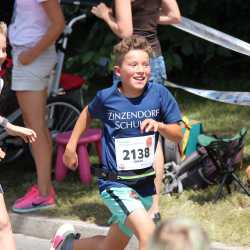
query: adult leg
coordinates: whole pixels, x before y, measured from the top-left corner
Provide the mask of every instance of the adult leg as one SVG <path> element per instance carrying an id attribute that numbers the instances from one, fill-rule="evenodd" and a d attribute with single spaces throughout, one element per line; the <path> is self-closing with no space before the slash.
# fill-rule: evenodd
<path id="1" fill-rule="evenodd" d="M 139 208 L 132 212 L 128 217 L 126 221 L 126 225 L 133 231 L 139 242 L 139 250 L 146 250 L 148 245 L 148 242 L 153 233 L 154 229 L 155 229 L 155 225 L 152 220 L 148 215 L 147 211 L 143 208 Z"/>
<path id="2" fill-rule="evenodd" d="M 164 171 L 164 158 L 161 144 L 159 139 L 157 146 L 156 155 L 154 163 L 154 167 L 156 174 L 155 182 L 156 190 L 156 195 L 153 196 L 153 203 L 151 209 L 149 210 L 149 214 L 151 218 L 155 218 L 155 214 L 159 213 L 159 209 L 160 195 L 161 188 Z M 164 85 L 167 78 L 165 61 L 164 60 L 163 56 L 158 56 L 150 59 L 151 72 L 151 76 L 149 80 L 151 82 L 160 84 Z"/>
<path id="3" fill-rule="evenodd" d="M 24 122 L 26 126 L 32 129 L 37 133 L 37 137 L 36 141 L 32 145 L 32 151 L 36 166 L 37 174 L 37 182 L 39 191 L 42 196 L 47 196 L 51 189 L 51 177 L 52 145 L 50 136 L 45 118 L 46 108 L 46 102 L 47 94 L 45 89 L 41 91 L 17 91 L 16 93 L 19 105 L 22 111 Z"/>
<path id="4" fill-rule="evenodd" d="M 1 192 L 0 197 L 0 249 L 12 250 L 16 250 L 14 238 L 12 231 L 10 222 L 8 214 L 6 208 L 3 195 Z"/>
<path id="5" fill-rule="evenodd" d="M 161 140 L 159 140 L 157 146 L 155 159 L 153 167 L 154 167 L 156 175 L 155 179 L 155 183 L 156 193 L 157 194 L 153 195 L 153 203 L 151 207 L 148 212 L 151 218 L 154 218 L 155 216 L 159 211 L 160 192 L 161 191 L 162 181 L 164 173 L 164 159 L 162 147 L 161 142 Z"/>

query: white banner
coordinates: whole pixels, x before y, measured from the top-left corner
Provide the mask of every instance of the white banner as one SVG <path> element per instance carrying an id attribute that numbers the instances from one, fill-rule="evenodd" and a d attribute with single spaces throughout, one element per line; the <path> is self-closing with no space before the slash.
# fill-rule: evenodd
<path id="1" fill-rule="evenodd" d="M 250 44 L 239 39 L 222 32 L 210 27 L 200 23 L 196 22 L 184 17 L 182 17 L 181 23 L 172 25 L 173 26 L 184 31 L 201 38 L 221 46 L 237 52 L 245 55 L 250 56 Z"/>
<path id="2" fill-rule="evenodd" d="M 223 91 L 211 90 L 197 89 L 193 88 L 184 86 L 178 84 L 178 85 L 168 81 L 165 81 L 165 85 L 168 87 L 179 88 L 177 89 L 182 89 L 188 92 L 208 99 L 225 103 L 240 105 L 245 106 L 250 106 L 250 92 L 243 92 Z"/>

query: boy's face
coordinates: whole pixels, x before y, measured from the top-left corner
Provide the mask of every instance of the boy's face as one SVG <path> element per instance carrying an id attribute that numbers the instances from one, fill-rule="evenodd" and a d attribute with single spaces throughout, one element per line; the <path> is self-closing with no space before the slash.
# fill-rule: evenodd
<path id="1" fill-rule="evenodd" d="M 6 39 L 4 35 L 2 34 L 0 34 L 0 65 L 4 62 L 7 56 L 6 49 Z"/>
<path id="2" fill-rule="evenodd" d="M 143 91 L 146 84 L 150 76 L 150 66 L 149 57 L 148 53 L 143 50 L 130 50 L 124 57 L 122 62 L 120 66 L 115 66 L 115 72 L 122 80 L 122 87 L 131 92 L 131 94 L 139 94 Z"/>

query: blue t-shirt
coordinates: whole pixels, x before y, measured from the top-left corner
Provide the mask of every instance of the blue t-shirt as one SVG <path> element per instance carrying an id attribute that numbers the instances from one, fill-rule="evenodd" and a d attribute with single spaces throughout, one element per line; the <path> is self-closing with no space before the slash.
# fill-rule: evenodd
<path id="1" fill-rule="evenodd" d="M 102 149 L 102 167 L 106 170 L 118 173 L 116 161 L 115 148 L 115 138 L 129 138 L 154 134 L 154 132 L 144 133 L 142 134 L 140 130 L 140 125 L 143 120 L 150 118 L 160 122 L 169 123 L 178 123 L 181 119 L 180 111 L 177 103 L 172 95 L 165 87 L 159 84 L 149 83 L 145 87 L 144 91 L 141 96 L 134 98 L 129 98 L 123 95 L 119 90 L 117 84 L 109 88 L 98 91 L 95 97 L 88 106 L 88 110 L 92 118 L 96 118 L 101 120 L 103 124 Z M 124 184 L 122 181 L 108 181 L 110 180 L 99 179 L 99 187 L 101 193 L 105 188 L 115 187 L 130 186 L 136 190 L 140 195 L 145 196 L 152 195 L 155 193 L 154 176 L 150 176 L 139 181 Z M 136 174 L 140 174 L 148 169 L 141 170 Z M 156 133 L 156 138 L 158 138 L 158 133 Z M 155 148 L 158 141 L 156 139 Z M 127 171 L 129 176 L 132 174 Z"/>

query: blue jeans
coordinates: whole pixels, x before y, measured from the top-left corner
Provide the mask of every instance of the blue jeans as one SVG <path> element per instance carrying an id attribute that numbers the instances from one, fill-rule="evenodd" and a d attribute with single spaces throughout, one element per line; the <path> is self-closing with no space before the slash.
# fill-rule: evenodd
<path id="1" fill-rule="evenodd" d="M 149 82 L 159 83 L 160 84 L 164 84 L 165 80 L 167 79 L 166 68 L 163 56 L 157 56 L 159 57 L 154 57 L 150 58 L 151 74 L 151 78 L 150 76 Z M 120 77 L 116 76 L 118 75 L 113 74 L 113 84 L 117 84 L 120 80 Z"/>

